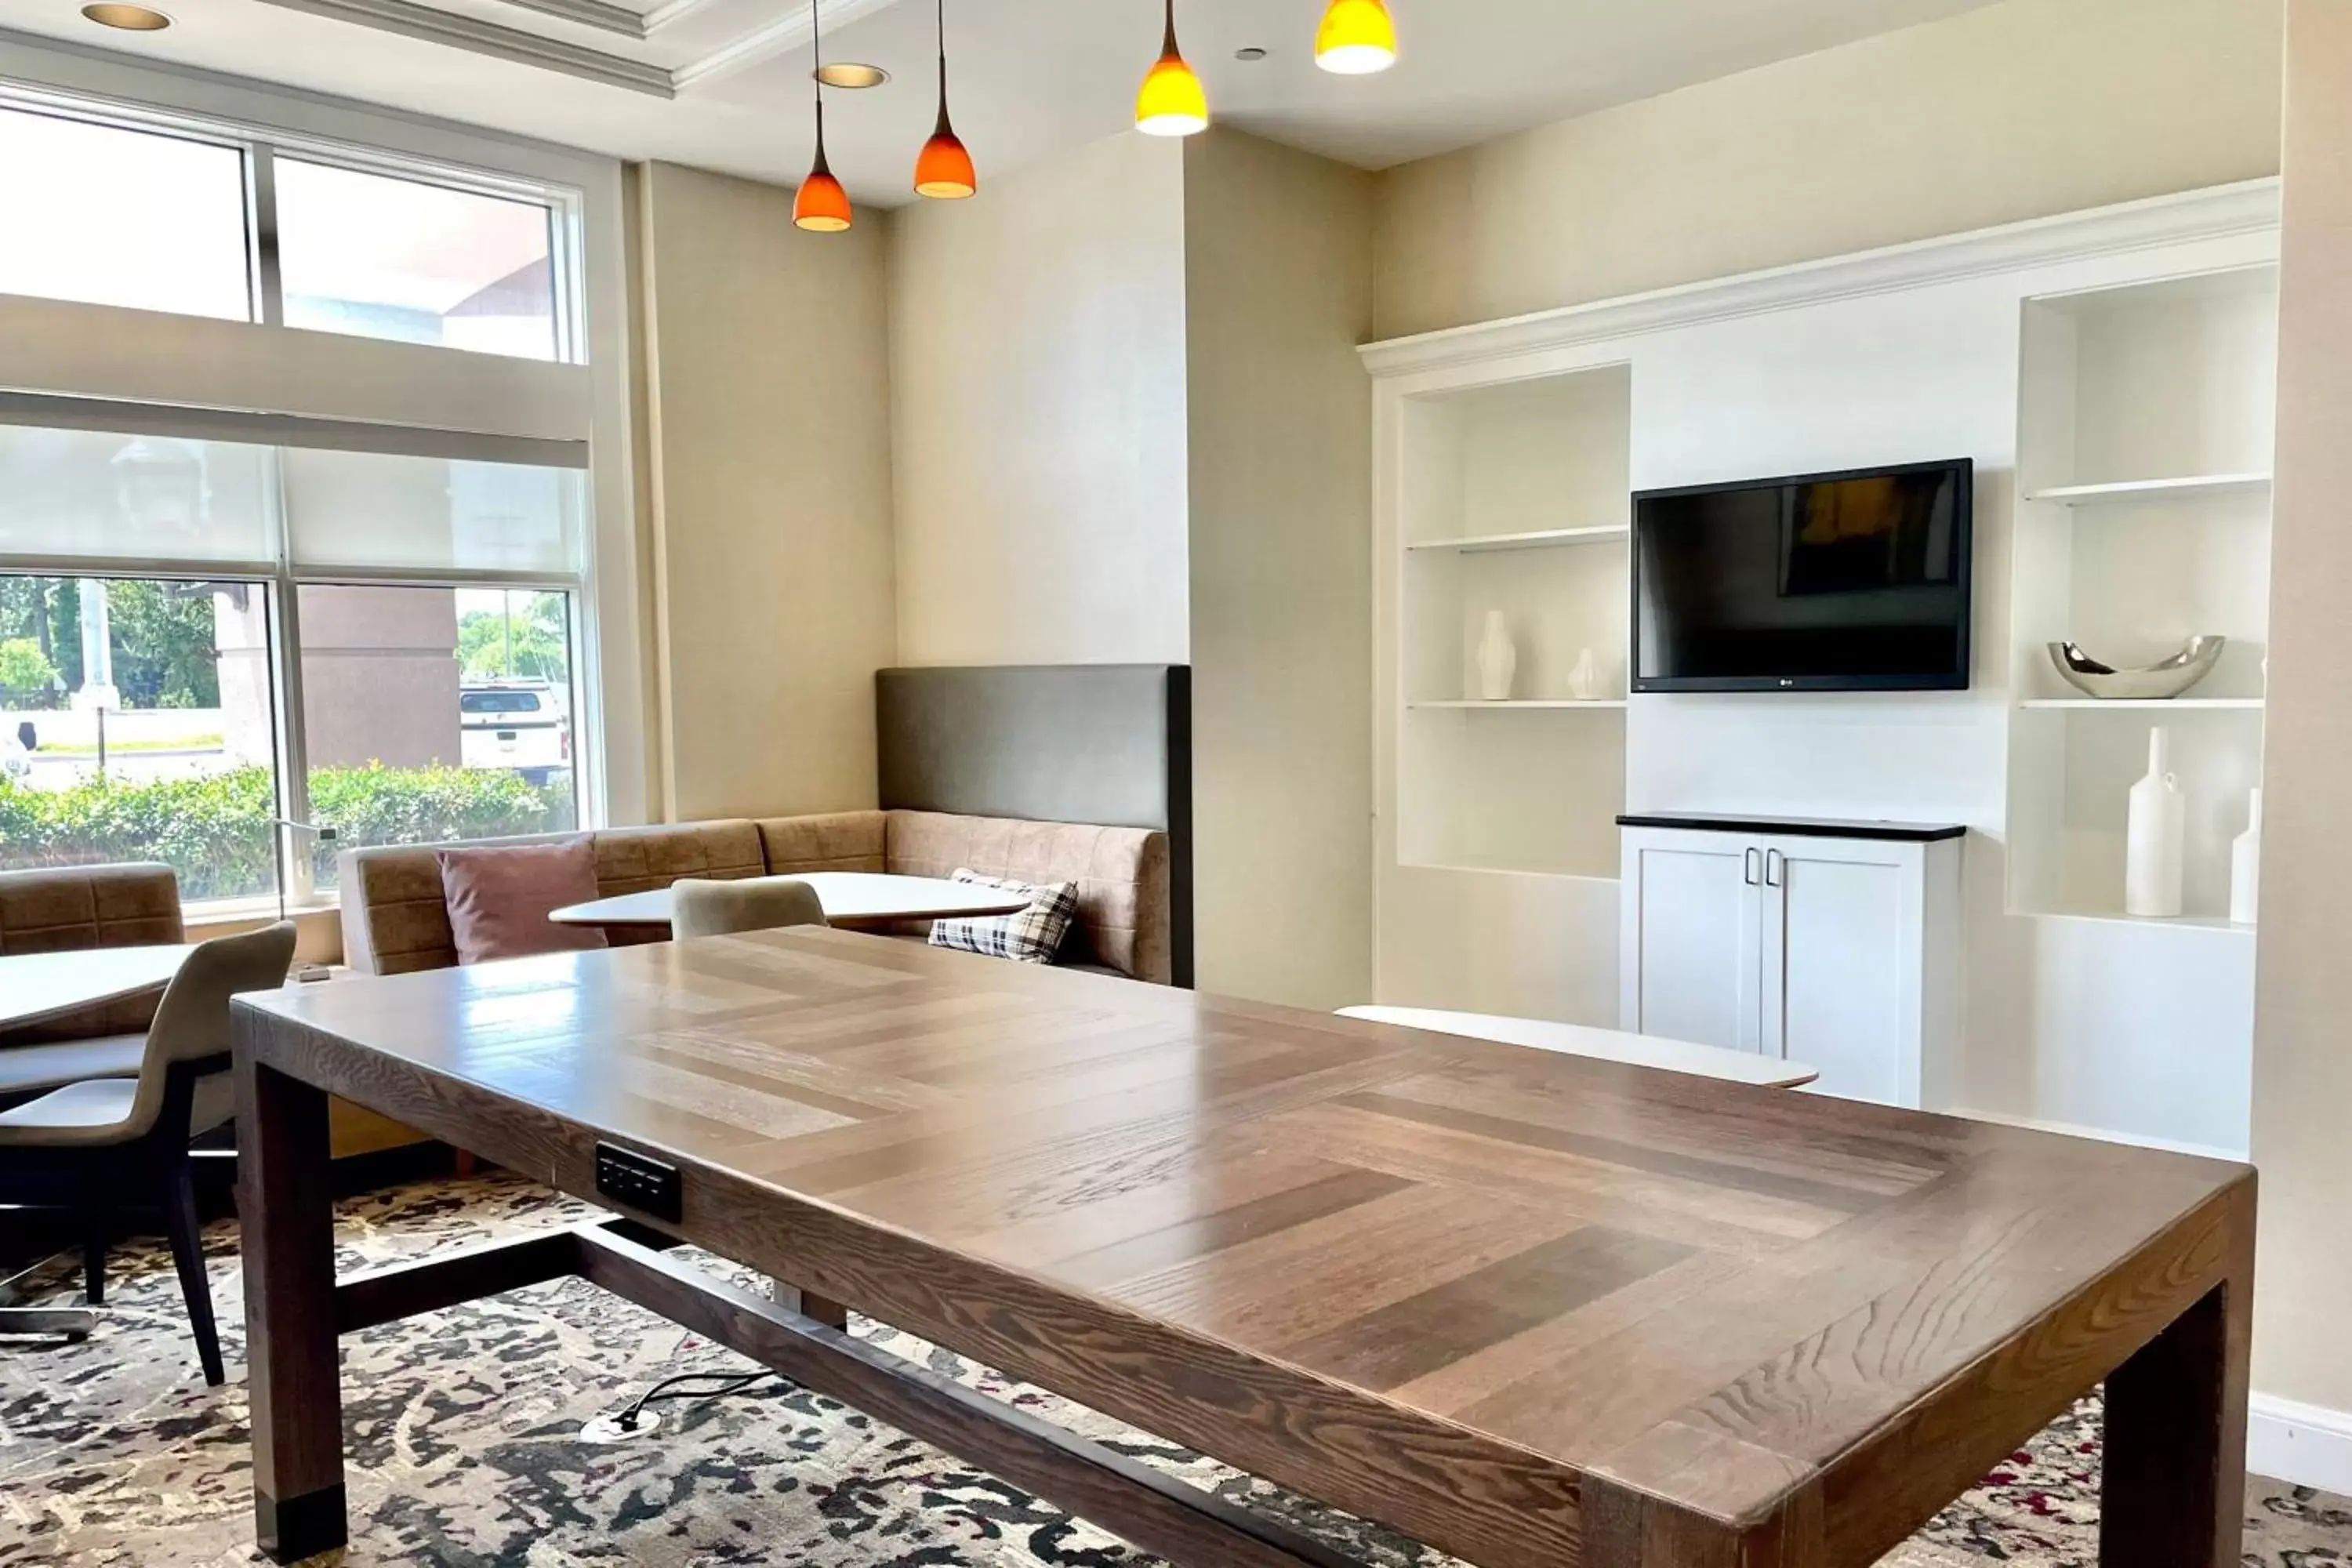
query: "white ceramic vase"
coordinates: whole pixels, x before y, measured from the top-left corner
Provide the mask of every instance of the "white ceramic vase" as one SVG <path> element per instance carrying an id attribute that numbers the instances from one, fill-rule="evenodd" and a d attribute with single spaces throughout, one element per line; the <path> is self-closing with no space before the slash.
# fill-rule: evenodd
<path id="1" fill-rule="evenodd" d="M 2125 908 L 2132 917 L 2175 918 L 2181 915 L 2186 805 L 2170 765 L 2168 728 L 2158 725 L 2150 731 L 2148 773 L 2129 791 L 2126 834 Z"/>
<path id="2" fill-rule="evenodd" d="M 1517 649 L 1505 614 L 1499 610 L 1487 611 L 1475 658 L 1477 698 L 1488 701 L 1504 701 L 1510 698 L 1517 664 Z"/>
<path id="3" fill-rule="evenodd" d="M 2258 786 L 2250 791 L 2248 827 L 2232 843 L 2230 918 L 2233 923 L 2248 925 L 2256 924 L 2259 892 L 2263 792 Z"/>
<path id="4" fill-rule="evenodd" d="M 1569 693 L 1573 700 L 1587 701 L 1597 700 L 1602 697 L 1602 685 L 1595 652 L 1591 647 L 1582 648 L 1569 678 Z"/>

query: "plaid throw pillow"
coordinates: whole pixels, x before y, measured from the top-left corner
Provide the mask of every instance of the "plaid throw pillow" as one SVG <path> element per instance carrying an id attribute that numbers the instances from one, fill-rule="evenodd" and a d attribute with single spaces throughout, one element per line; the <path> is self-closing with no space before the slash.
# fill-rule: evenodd
<path id="1" fill-rule="evenodd" d="M 1040 964 L 1053 963 L 1075 920 L 1078 905 L 1078 887 L 1073 881 L 1039 886 L 984 876 L 967 868 L 958 868 L 950 879 L 1031 896 L 1031 903 L 1020 912 L 1004 916 L 936 921 L 929 940 L 933 946 Z"/>

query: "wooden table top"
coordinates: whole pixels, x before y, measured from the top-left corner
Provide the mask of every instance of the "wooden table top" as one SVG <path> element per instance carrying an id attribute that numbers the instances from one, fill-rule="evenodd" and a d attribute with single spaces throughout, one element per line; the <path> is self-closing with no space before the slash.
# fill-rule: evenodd
<path id="1" fill-rule="evenodd" d="M 100 948 L 45 953 L 0 955 L 0 1029 L 26 1025 L 152 992 L 161 992 L 179 970 L 193 946 L 159 944 Z"/>
<path id="2" fill-rule="evenodd" d="M 838 931 L 806 930 L 532 959 L 239 998 L 241 1043 L 257 1059 L 572 1193 L 592 1195 L 593 1140 L 621 1140 L 686 1170 L 684 1235 L 1035 1383 L 1480 1563 L 1573 1563 L 1595 1521 L 1657 1507 L 1716 1529 L 1807 1506 L 1828 1512 L 1829 1563 L 1870 1562 L 2242 1266 L 2252 1246 L 2252 1172 L 2231 1164 L 1003 963 Z"/>
<path id="3" fill-rule="evenodd" d="M 1576 1055 L 1581 1057 L 1765 1087 L 1795 1088 L 1815 1081 L 1820 1072 L 1809 1065 L 1760 1054 L 1652 1036 L 1537 1019 L 1422 1008 L 1363 1005 L 1339 1009 L 1341 1016 Z"/>
<path id="4" fill-rule="evenodd" d="M 815 872 L 799 876 L 816 891 L 831 924 L 853 928 L 909 921 L 984 917 L 1015 913 L 1027 907 L 1029 899 L 983 885 L 893 874 L 850 872 Z M 672 894 L 665 888 L 603 899 L 555 910 L 549 918 L 559 923 L 604 927 L 668 927 L 671 923 Z"/>

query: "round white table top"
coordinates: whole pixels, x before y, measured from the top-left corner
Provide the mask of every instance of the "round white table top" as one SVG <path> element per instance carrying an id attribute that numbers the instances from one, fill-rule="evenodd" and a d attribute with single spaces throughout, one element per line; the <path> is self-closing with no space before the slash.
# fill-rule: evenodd
<path id="1" fill-rule="evenodd" d="M 0 1028 L 13 1027 L 163 989 L 176 973 L 193 947 L 189 945 L 141 945 L 0 956 Z"/>
<path id="2" fill-rule="evenodd" d="M 863 872 L 813 872 L 798 877 L 815 890 L 830 924 L 847 928 L 904 921 L 987 917 L 1014 913 L 1027 907 L 1026 897 L 990 887 L 936 879 Z M 667 927 L 671 921 L 671 889 L 662 889 L 604 899 L 555 910 L 549 918 L 560 924 L 602 927 Z"/>
<path id="3" fill-rule="evenodd" d="M 1764 1087 L 1791 1088 L 1815 1081 L 1819 1070 L 1802 1064 L 1745 1051 L 1619 1031 L 1521 1018 L 1437 1010 L 1380 1006 L 1341 1008 L 1339 1016 Z"/>

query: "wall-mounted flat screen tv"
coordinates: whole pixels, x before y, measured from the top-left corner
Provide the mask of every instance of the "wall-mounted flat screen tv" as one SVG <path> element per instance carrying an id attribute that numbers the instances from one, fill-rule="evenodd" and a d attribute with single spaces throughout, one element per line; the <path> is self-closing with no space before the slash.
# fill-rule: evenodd
<path id="1" fill-rule="evenodd" d="M 1632 689 L 1637 692 L 1961 689 L 1969 683 L 1973 463 L 1960 460 L 1642 492 L 1633 497 Z"/>

